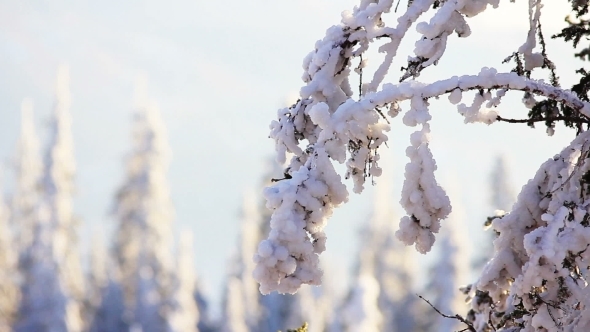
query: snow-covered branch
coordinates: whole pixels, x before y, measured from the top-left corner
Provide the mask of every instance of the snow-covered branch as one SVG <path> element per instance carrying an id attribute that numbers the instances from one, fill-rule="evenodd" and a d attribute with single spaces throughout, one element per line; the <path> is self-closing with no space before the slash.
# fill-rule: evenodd
<path id="1" fill-rule="evenodd" d="M 403 116 L 403 123 L 408 126 L 421 126 L 410 138 L 411 143 L 406 152 L 410 160 L 406 167 L 401 203 L 408 215 L 401 220 L 397 236 L 408 245 L 415 244 L 419 252 L 426 253 L 431 249 L 442 220 L 451 212 L 450 200 L 435 179 L 436 162 L 429 148 L 430 118 L 429 99 L 448 94 L 449 100 L 468 123 L 479 122 L 490 124 L 498 120 L 498 112 L 494 110 L 508 91 L 515 90 L 547 98 L 570 108 L 585 118 L 590 118 L 590 105 L 568 90 L 520 75 L 516 72 L 499 73 L 493 68 L 483 68 L 478 75 L 457 76 L 427 84 L 414 80 L 422 70 L 437 63 L 443 55 L 452 32 L 464 38 L 471 34 L 466 19 L 484 11 L 489 3 L 496 8 L 500 0 L 450 0 L 446 1 L 414 0 L 399 20 L 396 28 L 387 27 L 384 16 L 391 8 L 392 0 L 373 1 L 363 0 L 353 11 L 342 13 L 342 24 L 328 29 L 325 38 L 317 42 L 314 50 L 305 58 L 303 79 L 306 84 L 300 91 L 300 99 L 292 106 L 278 111 L 278 119 L 272 122 L 270 137 L 275 140 L 278 161 L 285 164 L 288 152 L 292 157 L 285 170 L 285 178 L 265 190 L 267 207 L 273 211 L 269 238 L 260 243 L 255 259 L 257 265 L 253 276 L 261 284 L 260 292 L 295 292 L 302 283 L 318 285 L 321 280 L 318 255 L 325 250 L 326 236 L 323 229 L 334 208 L 347 201 L 348 192 L 333 164 L 337 162 L 346 166 L 345 179 L 352 179 L 354 193 L 363 192 L 366 177 L 380 177 L 379 148 L 388 141 L 389 123 L 381 109 L 388 109 L 387 115 L 392 119 L 402 112 L 401 103 L 409 100 L 410 106 Z M 417 24 L 416 29 L 423 36 L 416 43 L 415 56 L 410 58 L 400 83 L 388 83 L 381 85 L 399 45 L 409 28 L 430 8 L 437 10 L 429 21 Z M 349 83 L 351 60 L 357 57 L 363 59 L 371 44 L 378 38 L 391 39 L 378 50 L 387 54 L 374 74 L 372 81 L 362 87 L 356 100 Z M 536 8 L 529 17 L 531 28 L 526 44 L 520 50 L 530 62 L 536 59 L 532 51 L 538 20 L 539 1 L 531 1 L 530 6 Z M 475 91 L 473 101 L 467 105 L 461 102 L 464 92 Z M 357 70 L 360 74 L 365 65 L 361 62 Z"/>
<path id="2" fill-rule="evenodd" d="M 590 241 L 589 186 L 590 152 L 588 142 L 590 132 L 584 132 L 558 155 L 543 164 L 533 179 L 524 187 L 511 213 L 493 221 L 492 226 L 500 235 L 494 242 L 495 254 L 485 267 L 477 285 L 480 292 L 473 302 L 473 309 L 483 317 L 494 317 L 494 324 L 510 324 L 516 321 L 539 328 L 544 327 L 550 330 L 555 327 L 578 326 L 577 331 L 587 330 L 590 326 L 587 280 L 590 264 L 588 248 Z M 493 307 L 482 305 L 484 297 L 488 297 L 495 303 Z M 507 312 L 501 317 L 489 312 Z"/>

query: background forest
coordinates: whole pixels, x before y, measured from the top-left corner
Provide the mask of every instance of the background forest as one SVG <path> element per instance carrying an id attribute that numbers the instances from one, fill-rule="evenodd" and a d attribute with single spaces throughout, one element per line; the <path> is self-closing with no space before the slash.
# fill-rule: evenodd
<path id="1" fill-rule="evenodd" d="M 220 314 L 212 315 L 211 307 L 202 291 L 194 264 L 193 235 L 185 229 L 175 241 L 173 234 L 173 212 L 166 173 L 170 154 L 165 127 L 155 104 L 148 96 L 145 81 L 138 83 L 132 115 L 132 148 L 124 158 L 125 178 L 113 196 L 112 216 L 117 225 L 109 239 L 99 232 L 93 236 L 89 258 L 81 251 L 78 233 L 80 220 L 73 212 L 75 163 L 71 125 L 69 79 L 67 68 L 61 67 L 58 74 L 54 107 L 48 125 L 47 141 L 41 145 L 33 121 L 31 102 L 26 99 L 22 105 L 21 128 L 14 165 L 15 185 L 2 206 L 0 224 L 4 230 L 0 239 L 2 303 L 0 327 L 5 331 L 232 331 L 275 331 L 298 327 L 308 321 L 310 331 L 454 331 L 458 322 L 436 315 L 416 294 L 422 295 L 445 313 L 466 312 L 465 296 L 458 289 L 469 283 L 472 272 L 482 267 L 488 253 L 474 257 L 468 247 L 469 239 L 459 237 L 465 222 L 459 211 L 453 216 L 452 229 L 445 230 L 438 246 L 437 255 L 422 263 L 430 266 L 430 272 L 422 275 L 418 272 L 415 252 L 394 238 L 396 212 L 392 205 L 393 179 L 383 179 L 375 189 L 372 212 L 362 223 L 351 283 L 344 293 L 330 287 L 330 280 L 339 278 L 328 269 L 323 287 L 305 287 L 294 295 L 261 295 L 252 276 L 254 265 L 252 258 L 260 241 L 268 234 L 270 214 L 258 194 L 245 194 L 240 214 L 240 230 L 235 252 L 227 264 Z M 508 209 L 514 197 L 503 160 L 498 158 L 489 182 L 489 211 Z M 269 160 L 258 191 L 281 174 L 281 169 Z M 487 246 L 491 246 L 493 235 L 488 233 Z M 88 262 L 88 269 L 82 268 L 82 261 Z"/>

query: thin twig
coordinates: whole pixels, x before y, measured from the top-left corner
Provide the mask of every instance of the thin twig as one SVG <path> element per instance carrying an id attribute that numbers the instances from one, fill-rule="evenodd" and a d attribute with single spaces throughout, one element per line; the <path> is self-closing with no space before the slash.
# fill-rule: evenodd
<path id="1" fill-rule="evenodd" d="M 390 122 L 389 121 L 380 108 L 376 107 L 375 108 L 375 109 L 388 124 L 390 124 Z"/>
<path id="2" fill-rule="evenodd" d="M 359 92 L 359 99 L 362 95 L 362 91 L 363 77 L 363 61 L 362 52 L 359 57 L 360 59 L 358 67 L 359 73 L 359 84 L 358 88 Z"/>
<path id="3" fill-rule="evenodd" d="M 496 119 L 498 121 L 512 123 L 529 123 L 549 121 L 553 122 L 554 121 L 569 121 L 577 123 L 589 123 L 589 121 L 582 118 L 577 117 L 559 116 L 548 117 L 536 119 L 512 119 L 504 118 L 500 116 L 497 116 Z"/>
<path id="4" fill-rule="evenodd" d="M 559 78 L 556 73 L 556 68 L 554 63 L 548 58 L 546 50 L 546 45 L 542 29 L 540 18 L 539 19 L 537 29 L 539 40 L 541 47 L 541 52 L 544 61 L 543 66 L 548 68 L 550 71 L 550 76 L 551 84 L 556 87 L 559 87 Z"/>
<path id="5" fill-rule="evenodd" d="M 401 0 L 398 0 L 398 1 L 395 8 L 394 12 L 397 13 L 398 8 Z"/>
<path id="6" fill-rule="evenodd" d="M 465 328 L 471 332 L 477 332 L 473 325 L 464 318 L 461 315 L 457 314 L 453 316 L 449 315 L 446 315 L 441 312 L 426 299 L 420 295 L 416 294 L 419 298 L 423 300 L 431 306 L 437 313 L 446 318 L 450 318 L 459 320 L 461 322 L 466 325 L 468 326 Z"/>

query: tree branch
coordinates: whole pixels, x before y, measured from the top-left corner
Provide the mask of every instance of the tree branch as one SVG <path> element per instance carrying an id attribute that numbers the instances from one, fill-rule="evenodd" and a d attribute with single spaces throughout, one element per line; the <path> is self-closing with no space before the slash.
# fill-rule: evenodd
<path id="1" fill-rule="evenodd" d="M 583 101 L 576 95 L 570 91 L 538 81 L 519 76 L 515 73 L 497 73 L 490 70 L 483 71 L 478 75 L 466 75 L 458 77 L 456 76 L 443 80 L 428 84 L 420 83 L 413 81 L 396 84 L 386 84 L 381 91 L 368 94 L 357 102 L 361 103 L 366 99 L 379 105 L 407 100 L 409 100 L 418 94 L 424 99 L 436 98 L 442 95 L 450 93 L 457 89 L 461 91 L 482 90 L 493 90 L 504 89 L 507 91 L 522 91 L 549 98 L 569 107 L 574 111 L 587 118 L 590 118 L 590 103 Z"/>
<path id="2" fill-rule="evenodd" d="M 497 116 L 496 119 L 498 121 L 510 123 L 525 123 L 530 124 L 535 122 L 556 121 L 569 121 L 577 123 L 590 123 L 590 120 L 575 117 L 561 116 L 548 117 L 535 119 L 512 119 L 504 118 L 500 116 Z"/>
<path id="3" fill-rule="evenodd" d="M 446 315 L 441 312 L 426 299 L 420 295 L 416 294 L 419 298 L 423 300 L 431 306 L 437 313 L 446 318 L 456 319 L 463 323 L 464 324 L 468 326 L 465 328 L 471 332 L 477 332 L 473 325 L 460 315 L 459 314 L 453 315 L 455 316 Z"/>

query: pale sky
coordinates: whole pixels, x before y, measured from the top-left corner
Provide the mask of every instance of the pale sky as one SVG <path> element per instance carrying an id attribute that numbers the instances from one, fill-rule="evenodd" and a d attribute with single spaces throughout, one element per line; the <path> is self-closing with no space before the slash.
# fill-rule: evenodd
<path id="1" fill-rule="evenodd" d="M 350 0 L 155 1 L 112 1 L 21 0 L 0 2 L 0 158 L 8 165 L 14 154 L 20 119 L 20 104 L 24 98 L 32 98 L 38 131 L 43 135 L 46 120 L 53 103 L 54 83 L 58 65 L 65 62 L 70 68 L 78 193 L 74 209 L 82 219 L 81 238 L 84 245 L 93 231 L 112 228 L 114 221 L 108 216 L 113 196 L 123 177 L 123 158 L 130 146 L 130 118 L 135 78 L 143 72 L 149 77 L 149 95 L 158 102 L 167 128 L 173 156 L 169 177 L 176 214 L 175 229 L 189 228 L 194 232 L 197 274 L 205 280 L 214 299 L 219 301 L 227 264 L 237 239 L 241 194 L 258 189 L 268 159 L 274 150 L 268 135 L 268 124 L 275 118 L 276 109 L 295 96 L 301 85 L 301 61 L 328 27 L 338 23 L 342 10 L 351 8 L 357 2 Z M 493 160 L 500 152 L 506 156 L 515 188 L 520 188 L 544 161 L 560 151 L 573 136 L 573 132 L 558 129 L 554 137 L 546 137 L 543 127 L 533 131 L 524 125 L 465 125 L 453 106 L 444 97 L 433 105 L 432 148 L 439 167 L 438 175 L 441 182 L 453 187 L 451 199 L 455 207 L 464 211 L 470 237 L 477 240 L 481 235 L 480 226 L 489 214 L 487 184 Z M 500 63 L 524 42 L 528 26 L 526 1 L 519 0 L 516 5 L 504 0 L 499 7 L 469 21 L 474 35 L 466 39 L 450 38 L 447 53 L 437 67 L 427 69 L 419 79 L 426 82 L 455 75 L 478 73 L 482 66 L 493 66 L 504 72 L 512 67 Z M 322 256 L 338 274 L 346 273 L 354 261 L 357 247 L 357 231 L 372 209 L 370 187 L 360 198 L 352 194 L 351 203 L 337 211 L 327 227 L 327 252 Z M 394 204 L 402 215 L 398 203 L 411 128 L 405 128 L 399 119 L 394 119 L 389 145 L 393 160 Z M 556 62 L 565 87 L 574 79 L 569 73 L 583 64 L 571 56 L 571 47 L 548 39 L 550 57 Z M 564 1 L 545 1 L 549 3 L 542 18 L 547 38 L 563 26 L 567 9 Z M 522 94 L 516 93 L 499 108 L 501 115 L 523 119 L 527 112 L 518 102 Z M 417 37 L 415 33 L 403 43 L 388 81 L 396 83 L 400 75 L 396 70 L 403 65 Z M 8 170 L 3 178 L 9 188 L 12 175 Z"/>

